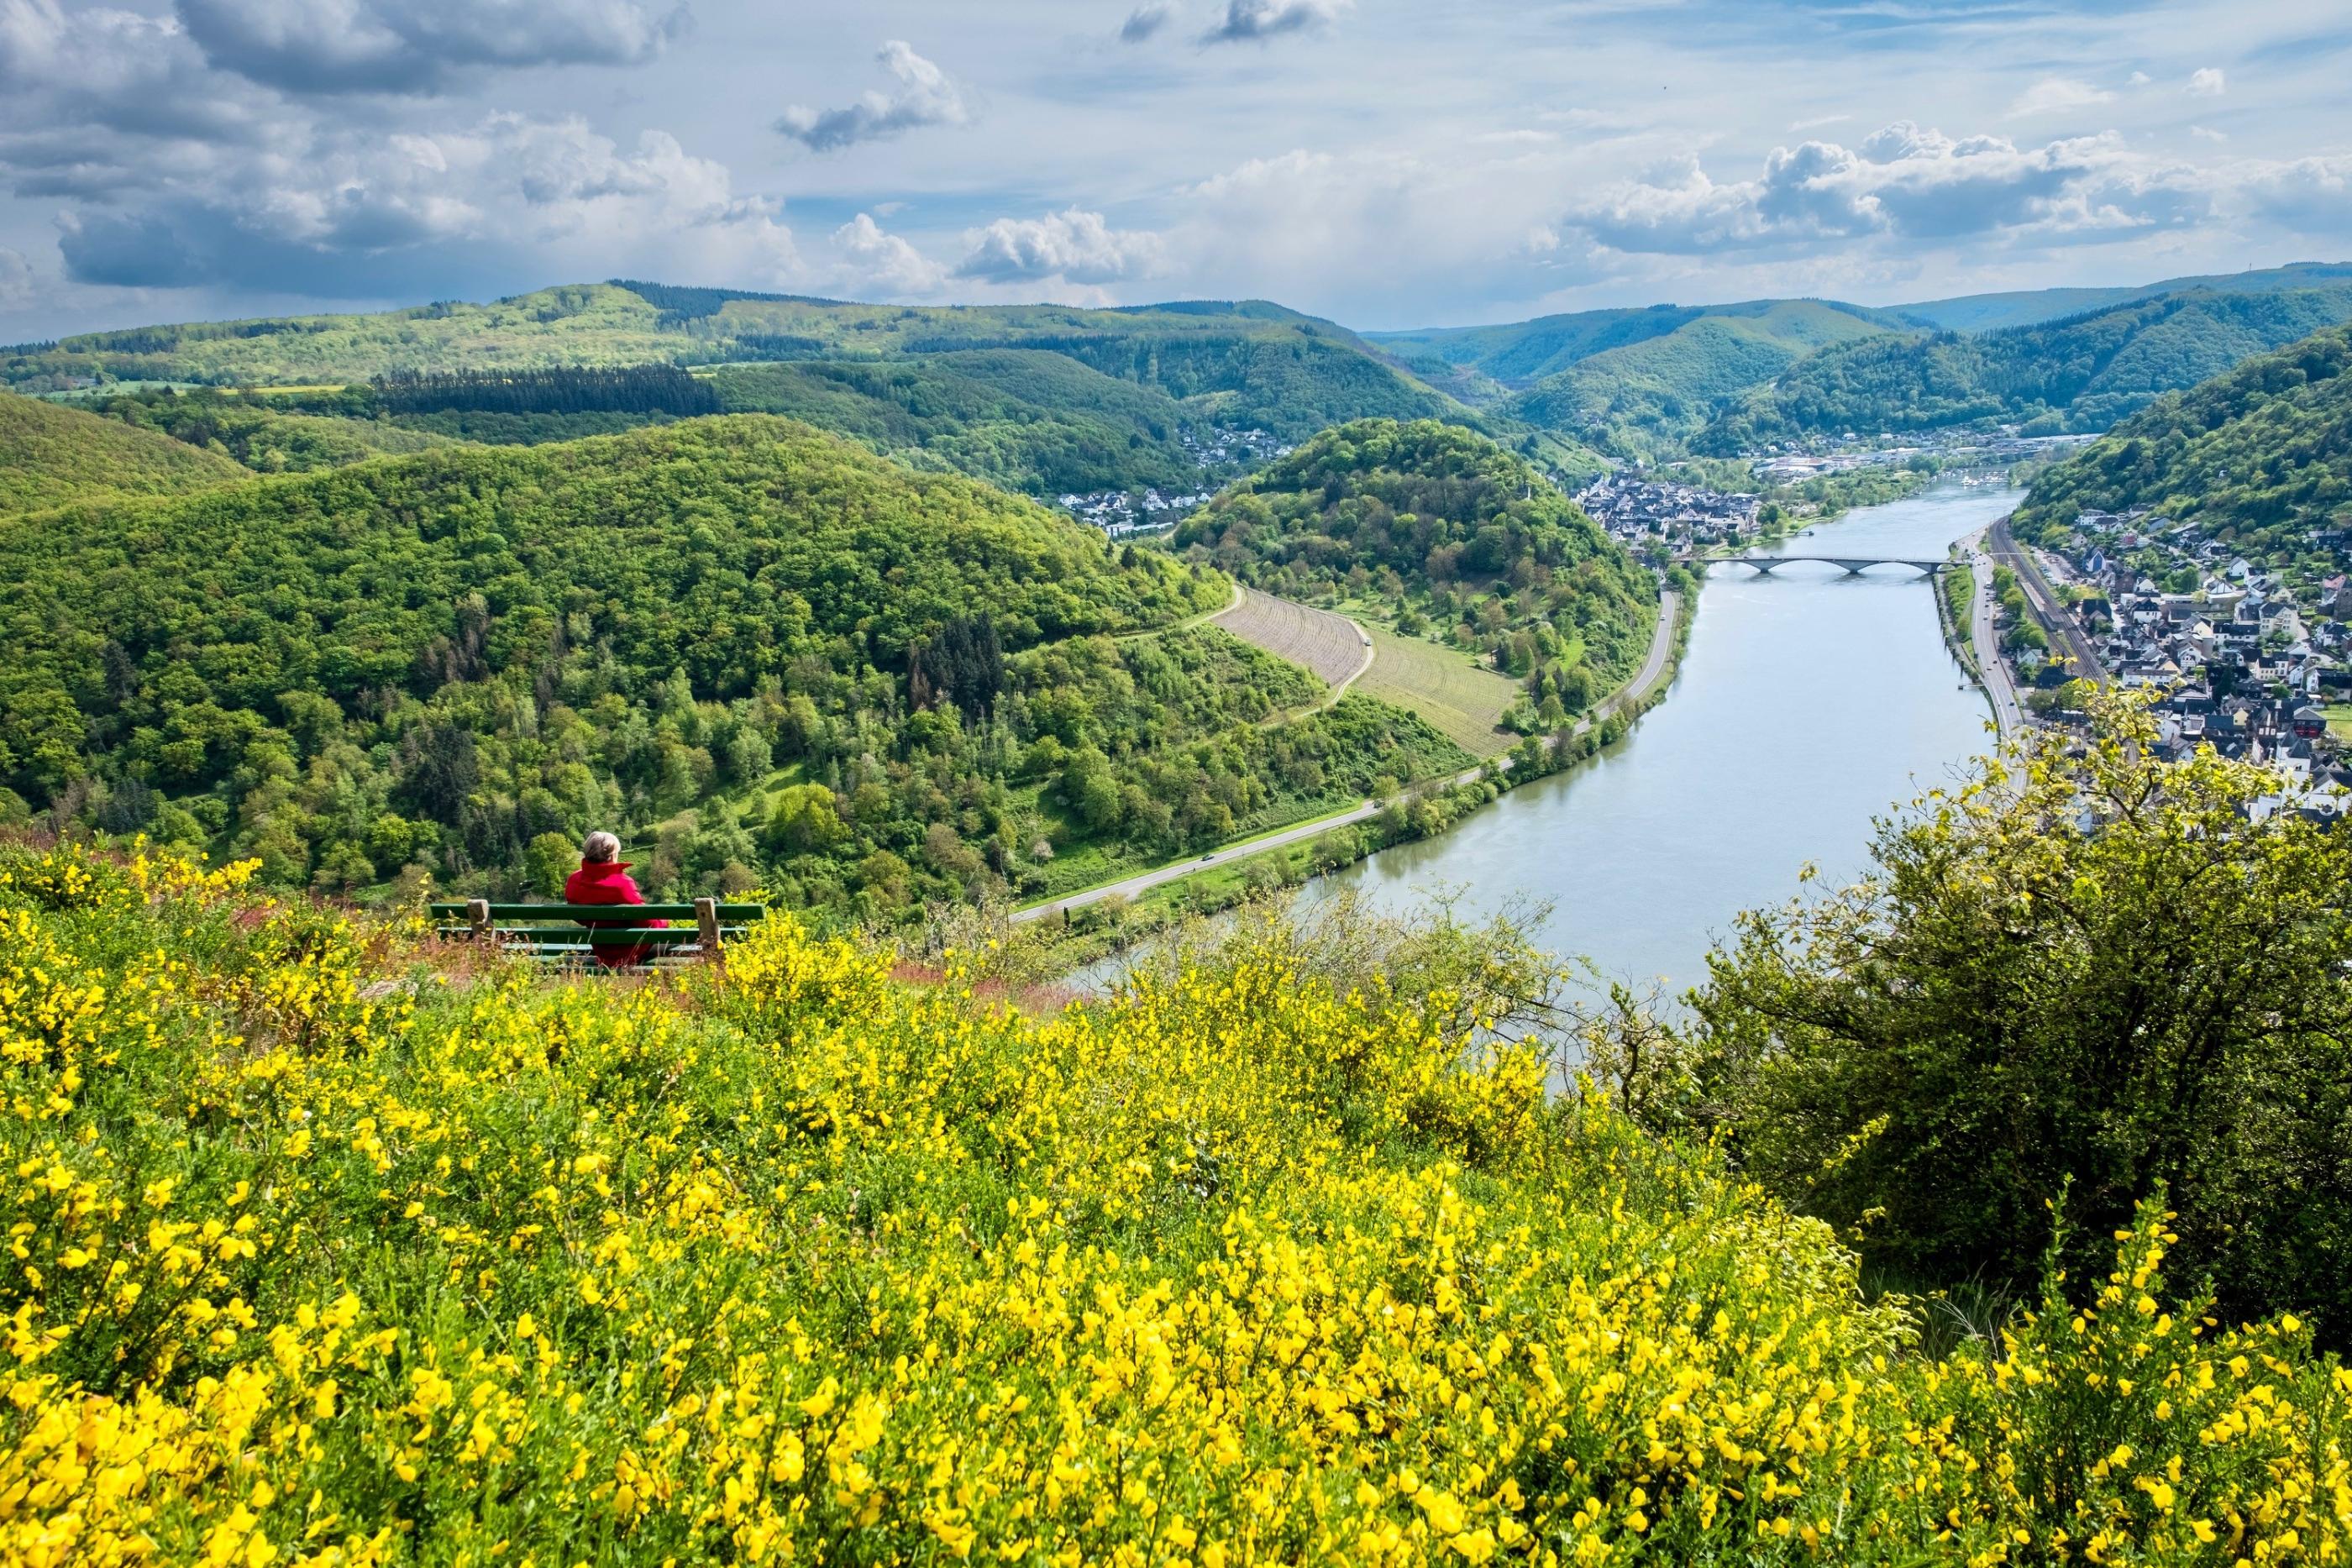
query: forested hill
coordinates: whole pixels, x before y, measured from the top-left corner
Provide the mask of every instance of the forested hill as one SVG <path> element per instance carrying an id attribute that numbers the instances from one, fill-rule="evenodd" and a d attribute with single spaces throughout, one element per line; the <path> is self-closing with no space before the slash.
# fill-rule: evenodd
<path id="1" fill-rule="evenodd" d="M 1901 319 L 1888 313 L 1827 300 L 1766 299 L 1703 307 L 1668 305 L 1574 312 L 1498 325 L 1368 333 L 1370 340 L 1400 355 L 1432 358 L 1481 373 L 1508 387 L 1527 387 L 1596 357 L 1670 337 L 1705 321 L 1748 323 L 1764 336 L 1808 349 L 1851 337 L 1903 329 Z"/>
<path id="2" fill-rule="evenodd" d="M 84 497 L 178 495 L 243 477 L 245 471 L 227 456 L 86 413 L 0 392 L 0 516 L 52 507 Z"/>
<path id="3" fill-rule="evenodd" d="M 358 383 L 388 372 L 522 371 L 563 367 L 819 360 L 880 361 L 982 349 L 1052 351 L 1184 402 L 1196 417 L 1264 428 L 1294 440 L 1338 419 L 1368 415 L 1425 416 L 1461 412 L 1453 401 L 1404 373 L 1347 329 L 1261 302 L 1201 302 L 1113 310 L 1041 306 L 914 308 L 637 283 L 562 286 L 486 305 L 446 302 L 375 315 L 323 316 L 161 326 L 86 334 L 0 356 L 0 382 L 36 391 L 81 384 L 93 378 L 255 385 Z"/>
<path id="4" fill-rule="evenodd" d="M 1774 384 L 1714 421 L 1696 443 L 1704 450 L 1724 455 L 1851 432 L 1862 435 L 1951 426 L 2021 423 L 2031 434 L 2103 431 L 2168 392 L 2188 388 L 2246 359 L 2352 317 L 2352 284 L 2246 296 L 2190 291 L 2113 307 L 2067 320 L 1973 336 L 1880 337 L 1830 348 L 1794 364 Z"/>
<path id="5" fill-rule="evenodd" d="M 2085 507 L 2116 512 L 2144 506 L 2259 551 L 2272 546 L 2290 549 L 2312 528 L 2352 524 L 2352 326 L 2325 331 L 2251 361 L 2188 392 L 2164 397 L 2073 458 L 2039 477 L 2017 517 L 2021 530 L 2064 527 Z"/>
<path id="6" fill-rule="evenodd" d="M 1760 300 L 1721 306 L 1601 310 L 1556 316 L 1501 326 L 1370 335 L 1432 381 L 1445 368 L 1486 384 L 1486 401 L 1501 419 L 1568 436 L 1622 456 L 1675 449 L 1731 399 L 1763 385 L 1799 358 L 1827 346 L 1903 330 L 1904 323 L 1879 311 L 1817 300 Z"/>
<path id="7" fill-rule="evenodd" d="M 888 920 L 931 900 L 1046 894 L 1360 800 L 1382 778 L 1402 781 L 1467 766 L 1470 758 L 1412 716 L 1356 697 L 1293 725 L 1264 722 L 1320 695 L 1308 676 L 1216 631 L 1170 625 L 1227 603 L 1232 585 L 1210 569 L 1108 542 L 1058 514 L 962 477 L 920 475 L 799 423 L 765 416 L 716 416 L 570 444 L 446 450 L 236 485 L 180 500 L 87 504 L 16 519 L 0 538 L 0 823 L 39 807 L 89 828 L 260 860 L 268 881 L 357 892 L 395 878 L 496 894 L 554 893 L 589 828 L 621 831 L 655 894 L 767 887 L 788 904 Z"/>
<path id="8" fill-rule="evenodd" d="M 1885 324 L 1845 308 L 1800 301 L 1775 302 L 1771 309 L 1752 314 L 1707 313 L 1668 334 L 1593 354 L 1562 371 L 1546 377 L 1503 405 L 1503 414 L 1540 429 L 1561 432 L 1622 455 L 1647 455 L 1677 450 L 1730 402 L 1765 384 L 1807 355 L 1823 348 L 1884 335 Z"/>
<path id="9" fill-rule="evenodd" d="M 1412 633 L 1426 633 L 1490 655 L 1497 667 L 1528 681 L 1532 698 L 1559 694 L 1570 712 L 1637 666 L 1656 621 L 1657 593 L 1651 577 L 1572 502 L 1520 458 L 1476 433 L 1433 422 L 1362 421 L 1333 428 L 1223 494 L 1178 528 L 1177 548 L 1199 547 L 1212 562 L 1255 585 L 1287 597 L 1349 601 Z"/>
<path id="10" fill-rule="evenodd" d="M 1038 496 L 1138 488 L 1190 489 L 1202 483 L 1202 463 L 1182 443 L 1182 434 L 1201 417 L 1158 388 L 1112 377 L 1060 353 L 979 349 L 876 361 L 833 360 L 731 365 L 707 373 L 718 402 L 728 410 L 777 413 L 798 418 L 934 469 L 963 472 L 1014 490 Z"/>
<path id="11" fill-rule="evenodd" d="M 1887 314 L 1937 329 L 1977 332 L 2044 323 L 2164 294 L 2198 290 L 2241 294 L 2306 289 L 2352 281 L 2352 263 L 2304 263 L 2226 274 L 2176 277 L 2137 287 L 2076 287 L 1979 294 L 1889 307 Z"/>

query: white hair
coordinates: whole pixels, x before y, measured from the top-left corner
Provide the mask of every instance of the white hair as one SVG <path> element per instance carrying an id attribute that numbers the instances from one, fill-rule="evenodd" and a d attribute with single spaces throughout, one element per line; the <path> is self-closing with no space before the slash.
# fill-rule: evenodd
<path id="1" fill-rule="evenodd" d="M 613 832 L 599 830 L 589 833 L 583 841 L 583 860 L 592 862 L 606 862 L 617 860 L 621 847 L 617 837 Z"/>

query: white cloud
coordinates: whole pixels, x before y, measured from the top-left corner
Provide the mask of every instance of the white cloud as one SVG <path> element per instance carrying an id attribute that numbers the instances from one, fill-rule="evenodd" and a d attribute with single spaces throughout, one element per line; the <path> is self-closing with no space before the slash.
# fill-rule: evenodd
<path id="1" fill-rule="evenodd" d="M 1569 214 L 1568 222 L 1615 251 L 1649 255 L 1701 254 L 1881 235 L 1916 241 L 2030 232 L 2049 235 L 2178 225 L 2202 212 L 2207 198 L 2188 172 L 2146 166 L 2113 134 L 2065 140 L 2022 151 L 2005 138 L 1980 136 L 1957 140 L 1906 121 L 1885 127 L 1852 150 L 1818 141 L 1773 151 L 1758 179 L 1719 184 L 1688 156 L 1640 180 L 1609 188 Z"/>
<path id="2" fill-rule="evenodd" d="M 1160 237 L 1150 233 L 1110 230 L 1101 214 L 1073 208 L 1038 220 L 1000 219 L 966 235 L 967 254 L 955 269 L 956 277 L 996 284 L 1057 279 L 1075 284 L 1101 285 L 1148 276 L 1160 256 Z"/>
<path id="3" fill-rule="evenodd" d="M 2226 78 L 2223 69 L 2210 67 L 2198 69 L 2189 78 L 2187 90 L 2191 96 L 2210 97 L 2221 97 L 2227 90 Z"/>
<path id="4" fill-rule="evenodd" d="M 936 65 L 917 54 L 905 40 L 886 41 L 877 57 L 900 86 L 891 94 L 868 90 L 855 105 L 823 110 L 804 106 L 788 108 L 773 128 L 820 153 L 895 135 L 918 127 L 969 124 L 973 115 L 961 88 Z"/>
<path id="5" fill-rule="evenodd" d="M 2226 143 L 2229 140 L 2228 134 L 2218 130 L 2200 125 L 2190 125 L 2189 130 L 2191 135 L 2199 140 L 2217 143 Z"/>
<path id="6" fill-rule="evenodd" d="M 1264 41 L 1283 36 L 1328 26 L 1354 4 L 1352 0 L 1227 0 L 1216 21 L 1202 36 L 1202 43 Z"/>
<path id="7" fill-rule="evenodd" d="M 869 214 L 862 212 L 831 235 L 832 245 L 844 262 L 844 276 L 850 292 L 877 294 L 888 298 L 934 294 L 946 280 L 945 269 L 921 255 L 910 243 L 882 229 Z"/>
<path id="8" fill-rule="evenodd" d="M 152 18 L 99 6 L 67 8 L 51 0 L 0 0 L 0 182 L 18 198 L 49 198 L 65 286 L 194 287 L 332 298 L 423 298 L 673 267 L 783 281 L 797 274 L 798 259 L 775 203 L 737 196 L 724 164 L 688 154 L 669 133 L 647 130 L 624 148 L 577 119 L 435 109 L 408 130 L 394 100 L 356 112 L 344 100 L 288 95 L 299 81 L 370 79 L 382 88 L 425 81 L 394 57 L 413 46 L 450 68 L 628 57 L 660 47 L 683 22 L 627 0 L 324 0 L 324 9 L 264 0 L 187 0 L 177 16 Z M 298 73 L 295 57 L 320 49 L 346 51 Z M 206 54 L 231 57 L 224 27 L 244 41 L 232 71 Z M 321 18 L 350 23 L 348 37 L 320 31 Z"/>
<path id="9" fill-rule="evenodd" d="M 772 202 L 736 195 L 724 165 L 688 154 L 670 134 L 648 130 L 626 151 L 580 121 L 493 113 L 467 130 L 375 137 L 341 132 L 318 136 L 299 159 L 259 159 L 211 184 L 128 205 L 74 208 L 61 215 L 61 246 L 69 276 L 79 281 L 136 287 L 223 286 L 350 298 L 393 292 L 398 278 L 520 271 L 541 281 L 587 264 L 597 272 L 689 267 L 695 271 L 784 283 L 798 274 L 798 256 Z"/>
<path id="10" fill-rule="evenodd" d="M 0 310 L 27 303 L 34 295 L 34 278 L 30 263 L 22 253 L 13 248 L 0 246 Z"/>
<path id="11" fill-rule="evenodd" d="M 2011 106 L 2010 114 L 2020 117 L 2033 117 L 2069 112 L 2110 101 L 2115 94 L 2078 78 L 2045 78 L 2026 89 Z"/>
<path id="12" fill-rule="evenodd" d="M 2231 183 L 2243 195 L 2254 215 L 2302 235 L 2341 242 L 2352 239 L 2352 156 L 2323 157 L 2314 156 L 2289 162 L 2251 165 L 2236 172 Z"/>
<path id="13" fill-rule="evenodd" d="M 1443 157 L 1368 150 L 1339 154 L 1299 149 L 1274 157 L 1252 159 L 1184 189 L 1178 219 L 1164 234 L 1170 270 L 1184 277 L 1188 290 L 1211 297 L 1261 297 L 1304 304 L 1344 320 L 1406 322 L 1427 318 L 1433 298 L 1478 302 L 1530 299 L 1587 277 L 1591 246 L 1580 235 L 1565 241 L 1549 229 L 1549 204 L 1541 194 L 1575 152 L 1554 146 L 1504 143 L 1450 151 Z"/>
<path id="14" fill-rule="evenodd" d="M 368 91 L 414 93 L 437 91 L 460 73 L 479 69 L 582 64 L 632 66 L 650 62 L 688 28 L 691 15 L 683 5 L 658 11 L 632 0 L 177 0 L 177 19 L 215 66 L 297 94 Z"/>

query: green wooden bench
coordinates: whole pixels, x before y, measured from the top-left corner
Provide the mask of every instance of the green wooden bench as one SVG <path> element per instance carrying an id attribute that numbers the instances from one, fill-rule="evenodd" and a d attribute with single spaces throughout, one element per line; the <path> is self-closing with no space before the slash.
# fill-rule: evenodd
<path id="1" fill-rule="evenodd" d="M 593 946 L 649 948 L 649 966 L 667 967 L 717 956 L 727 941 L 737 939 L 767 911 L 763 904 L 722 903 L 707 897 L 682 904 L 496 904 L 481 899 L 432 903 L 427 909 L 439 922 L 436 934 L 447 938 L 494 943 L 499 949 L 551 963 L 593 964 Z M 584 922 L 656 919 L 686 923 L 660 929 L 637 925 L 591 931 Z"/>

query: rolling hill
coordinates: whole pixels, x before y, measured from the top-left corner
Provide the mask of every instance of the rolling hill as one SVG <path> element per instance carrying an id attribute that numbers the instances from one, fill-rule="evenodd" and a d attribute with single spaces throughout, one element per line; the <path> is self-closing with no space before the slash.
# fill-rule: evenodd
<path id="1" fill-rule="evenodd" d="M 544 891 L 589 827 L 614 827 L 638 846 L 648 892 L 767 885 L 790 904 L 889 920 L 932 900 L 1052 893 L 1358 800 L 1379 776 L 1407 779 L 1468 765 L 1467 756 L 1407 713 L 1360 697 L 1286 726 L 1263 722 L 1317 690 L 1308 676 L 1212 628 L 1175 625 L 1228 602 L 1232 585 L 1213 571 L 1107 541 L 1060 515 L 964 477 L 920 474 L 793 421 L 738 414 L 686 420 L 626 434 L 524 447 L 454 446 L 163 499 L 78 503 L 0 530 L 0 820 L 44 806 L 92 828 L 259 859 L 270 883 L 355 891 L 400 876 L 507 894 Z"/>
<path id="2" fill-rule="evenodd" d="M 1517 455 L 1474 432 L 1435 422 L 1363 421 L 1334 427 L 1224 492 L 1179 527 L 1171 542 L 1253 585 L 1288 599 L 1343 603 L 1410 636 L 1427 634 L 1525 682 L 1531 706 L 1557 695 L 1562 713 L 1577 712 L 1638 665 L 1656 621 L 1658 596 L 1650 577 L 1572 502 Z"/>
<path id="3" fill-rule="evenodd" d="M 386 313 L 170 325 L 81 335 L 0 357 L 0 384 L 48 391 L 101 379 L 236 385 L 344 384 L 387 373 L 542 370 L 561 367 L 816 360 L 881 361 L 973 350 L 1050 350 L 1184 402 L 1194 417 L 1255 426 L 1294 440 L 1340 418 L 1372 416 L 1418 417 L 1460 413 L 1459 404 L 1412 378 L 1346 329 L 1262 302 L 1191 302 L 1110 310 L 1044 306 L 914 308 L 639 283 L 562 286 L 486 305 L 442 303 Z"/>
<path id="4" fill-rule="evenodd" d="M 39 510 L 85 497 L 183 494 L 246 477 L 247 472 L 228 456 L 85 412 L 0 392 L 0 515 Z"/>
<path id="5" fill-rule="evenodd" d="M 1665 305 L 1570 313 L 1491 326 L 1366 333 L 1365 339 L 1400 356 L 1430 359 L 1476 371 L 1507 386 L 1525 388 L 1598 356 L 1667 338 L 1703 321 L 1748 322 L 1758 336 L 1803 350 L 1874 331 L 1899 329 L 1901 323 L 1885 313 L 1825 300 L 1768 299 L 1705 307 Z"/>
<path id="6" fill-rule="evenodd" d="M 1703 308 L 1670 306 L 1577 313 L 1501 326 L 1369 335 L 1433 380 L 1441 367 L 1493 383 L 1490 405 L 1503 420 L 1564 434 L 1621 455 L 1672 448 L 1706 423 L 1725 402 L 1764 384 L 1794 361 L 1823 347 L 1902 329 L 1899 320 L 1859 308 L 1816 300 L 1759 300 Z"/>
<path id="7" fill-rule="evenodd" d="M 2352 284 L 2323 288 L 2239 295 L 2191 291 L 2144 299 L 2046 324 L 1986 333 L 1874 338 L 1829 348 L 1790 367 L 1778 382 L 1713 421 L 1695 444 L 1702 451 L 1726 455 L 1852 433 L 1862 435 L 1955 426 L 2021 425 L 2030 434 L 2103 431 L 2168 392 L 2186 389 L 2241 361 L 2352 317 Z"/>
<path id="8" fill-rule="evenodd" d="M 2144 507 L 2241 542 L 2242 549 L 2294 548 L 2315 528 L 2352 525 L 2352 327 L 2337 327 L 2252 360 L 2192 389 L 2161 398 L 2070 460 L 2042 474 L 2017 514 L 2017 527 L 2029 533 L 2066 526 L 2086 507 L 2116 512 Z"/>
<path id="9" fill-rule="evenodd" d="M 2243 294 L 2306 289 L 2352 281 L 2352 263 L 2299 263 L 2279 267 L 2229 274 L 2178 277 L 2137 287 L 2066 287 L 1981 294 L 1890 307 L 1889 313 L 1934 329 L 1975 332 L 2040 324 L 2161 295 L 2193 290 Z"/>

